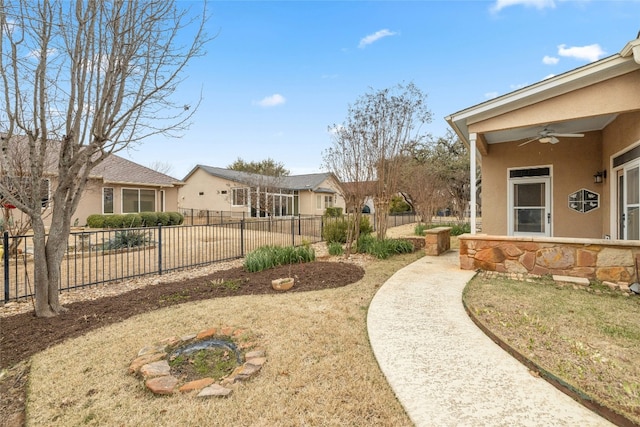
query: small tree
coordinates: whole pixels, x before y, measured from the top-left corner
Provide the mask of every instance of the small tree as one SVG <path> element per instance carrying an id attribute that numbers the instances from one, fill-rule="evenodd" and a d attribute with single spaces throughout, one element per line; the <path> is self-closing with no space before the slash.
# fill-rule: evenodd
<path id="1" fill-rule="evenodd" d="M 206 38 L 203 32 L 205 13 L 194 19 L 187 10 L 180 10 L 172 0 L 157 1 L 41 0 L 0 0 L 0 103 L 0 135 L 0 176 L 8 178 L 0 183 L 0 193 L 30 219 L 34 235 L 34 278 L 37 316 L 52 316 L 64 310 L 59 303 L 60 267 L 70 231 L 70 223 L 93 168 L 110 155 L 151 135 L 176 136 L 184 129 L 196 108 L 173 104 L 171 95 L 177 90 L 187 63 L 201 54 Z M 47 234 L 45 230 L 42 201 L 44 177 L 53 176 L 50 203 L 51 223 Z M 20 150 L 26 153 L 16 161 L 11 154 Z M 10 185 L 21 185 L 21 191 L 13 192 Z"/>
<path id="2" fill-rule="evenodd" d="M 277 177 L 290 175 L 290 171 L 286 169 L 283 163 L 277 162 L 271 158 L 258 162 L 250 161 L 252 162 L 246 162 L 242 159 L 238 158 L 230 165 L 226 167 L 229 169 L 267 176 Z"/>

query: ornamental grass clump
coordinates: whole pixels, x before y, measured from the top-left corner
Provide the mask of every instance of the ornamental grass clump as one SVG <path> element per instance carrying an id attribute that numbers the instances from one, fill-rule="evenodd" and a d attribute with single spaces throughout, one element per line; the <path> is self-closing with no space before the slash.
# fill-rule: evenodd
<path id="1" fill-rule="evenodd" d="M 315 251 L 310 246 L 302 246 L 298 247 L 290 246 L 285 247 L 268 245 L 260 247 L 246 255 L 244 263 L 244 267 L 247 271 L 252 272 L 260 271 L 280 265 L 299 263 L 310 262 L 315 260 Z"/>
<path id="2" fill-rule="evenodd" d="M 357 248 L 358 252 L 369 254 L 379 259 L 386 259 L 392 255 L 406 253 L 410 253 L 414 251 L 414 248 L 412 243 L 405 240 L 397 239 L 378 239 L 372 235 L 365 235 L 358 238 Z"/>

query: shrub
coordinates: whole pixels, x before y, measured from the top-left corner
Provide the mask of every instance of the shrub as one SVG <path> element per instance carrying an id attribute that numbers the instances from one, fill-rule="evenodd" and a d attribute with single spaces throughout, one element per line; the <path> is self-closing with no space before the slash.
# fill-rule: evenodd
<path id="1" fill-rule="evenodd" d="M 344 250 L 342 244 L 341 244 L 337 242 L 331 242 L 333 243 L 328 243 L 328 251 L 330 255 L 335 256 L 339 256 L 343 254 L 344 254 Z"/>
<path id="2" fill-rule="evenodd" d="M 150 239 L 146 231 L 138 230 L 125 230 L 121 231 L 116 231 L 113 239 L 110 239 L 107 243 L 105 249 L 110 250 L 126 248 L 130 248 L 144 246 L 150 243 Z"/>
<path id="3" fill-rule="evenodd" d="M 123 226 L 126 228 L 136 228 L 141 226 L 142 224 L 142 219 L 139 214 L 133 213 L 129 213 L 131 214 L 127 214 L 123 215 Z"/>
<path id="4" fill-rule="evenodd" d="M 347 232 L 349 224 L 346 220 L 342 218 L 328 221 L 324 226 L 323 231 L 323 239 L 328 243 L 346 243 L 347 237 Z"/>
<path id="5" fill-rule="evenodd" d="M 160 222 L 163 226 L 167 226 L 170 225 L 170 215 L 166 212 L 157 212 L 157 220 L 159 224 Z"/>
<path id="6" fill-rule="evenodd" d="M 142 226 L 147 227 L 153 227 L 157 225 L 158 221 L 158 217 L 156 213 L 154 212 L 142 212 L 139 214 L 142 220 Z"/>
<path id="7" fill-rule="evenodd" d="M 252 272 L 260 271 L 280 265 L 307 262 L 315 260 L 315 251 L 310 247 L 301 246 L 297 247 L 289 246 L 285 247 L 277 246 L 262 246 L 246 255 L 244 263 L 244 267 L 247 271 Z"/>
<path id="8" fill-rule="evenodd" d="M 329 243 L 336 242 L 344 244 L 347 240 L 347 235 L 349 227 L 353 224 L 353 220 L 346 220 L 344 217 L 339 219 L 331 220 L 325 223 L 323 231 L 323 240 Z M 370 224 L 369 217 L 362 216 L 360 222 L 360 235 L 369 235 L 373 230 Z"/>
<path id="9" fill-rule="evenodd" d="M 425 231 L 427 228 L 426 224 L 419 224 L 415 226 L 414 230 L 414 234 L 418 236 L 425 236 Z"/>
<path id="10" fill-rule="evenodd" d="M 327 217 L 341 217 L 343 213 L 342 207 L 327 207 L 324 216 Z"/>
<path id="11" fill-rule="evenodd" d="M 91 228 L 103 228 L 104 226 L 105 220 L 105 216 L 100 214 L 92 214 L 87 217 L 87 226 Z"/>
<path id="12" fill-rule="evenodd" d="M 105 218 L 104 223 L 104 227 L 109 228 L 123 228 L 124 226 L 124 216 L 120 214 L 114 214 L 110 215 L 106 215 Z"/>
<path id="13" fill-rule="evenodd" d="M 170 225 L 181 225 L 184 221 L 184 217 L 181 213 L 177 212 L 168 212 Z"/>
<path id="14" fill-rule="evenodd" d="M 373 232 L 373 228 L 370 223 L 370 220 L 368 216 L 362 216 L 360 222 L 360 234 L 369 234 Z"/>

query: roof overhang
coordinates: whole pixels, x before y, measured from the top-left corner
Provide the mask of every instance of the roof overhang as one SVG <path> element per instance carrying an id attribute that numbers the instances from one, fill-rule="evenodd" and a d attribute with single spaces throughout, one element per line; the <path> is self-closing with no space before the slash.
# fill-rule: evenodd
<path id="1" fill-rule="evenodd" d="M 542 81 L 518 90 L 449 115 L 445 119 L 463 142 L 469 147 L 470 141 L 470 125 L 548 100 L 640 69 L 640 38 L 628 43 L 620 53 Z M 553 130 L 562 133 L 584 132 L 602 129 L 616 118 L 616 114 L 604 114 L 587 118 L 582 117 L 553 124 Z M 483 143 L 489 144 L 510 141 L 515 141 L 535 135 L 545 127 L 546 123 L 534 123 L 529 126 L 523 126 L 511 129 L 501 129 L 494 132 L 487 132 L 482 135 Z"/>

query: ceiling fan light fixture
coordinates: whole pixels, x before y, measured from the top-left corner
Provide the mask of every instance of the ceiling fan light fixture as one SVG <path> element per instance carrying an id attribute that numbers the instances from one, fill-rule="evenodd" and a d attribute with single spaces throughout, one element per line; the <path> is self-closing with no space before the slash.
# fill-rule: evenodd
<path id="1" fill-rule="evenodd" d="M 552 136 L 550 137 L 549 138 L 549 143 L 554 144 L 555 144 L 559 142 L 559 139 L 557 137 L 553 136 Z"/>
<path id="2" fill-rule="evenodd" d="M 539 142 L 543 143 L 547 143 L 551 142 L 553 137 L 545 136 L 540 138 L 539 137 Z"/>

